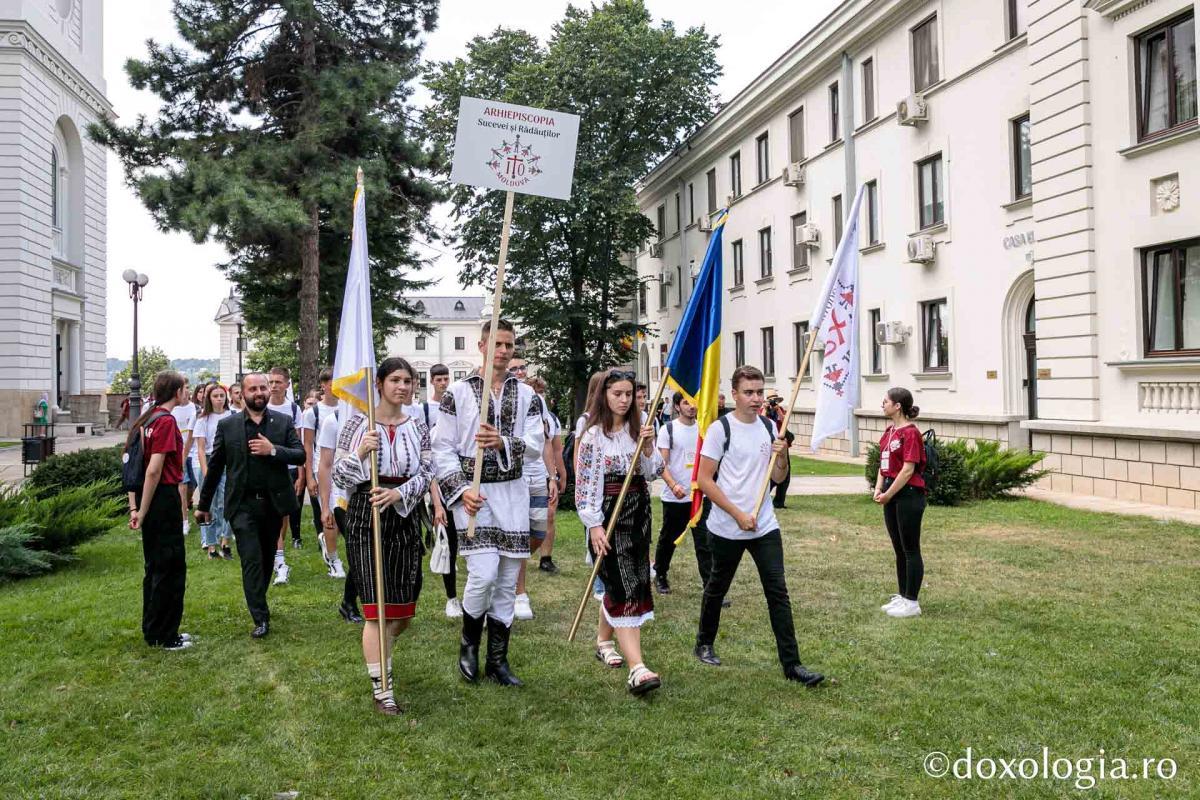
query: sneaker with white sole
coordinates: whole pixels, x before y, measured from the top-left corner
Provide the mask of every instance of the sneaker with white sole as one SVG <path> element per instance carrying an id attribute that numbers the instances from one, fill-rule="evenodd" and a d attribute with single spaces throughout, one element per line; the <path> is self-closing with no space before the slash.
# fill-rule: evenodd
<path id="1" fill-rule="evenodd" d="M 178 636 L 176 639 L 163 645 L 163 649 L 167 651 L 179 651 L 189 648 L 194 645 L 191 639 L 184 639 Z"/>
<path id="2" fill-rule="evenodd" d="M 332 558 L 330 563 L 329 576 L 336 579 L 346 579 L 346 573 L 342 562 L 339 557 L 335 555 Z"/>
<path id="3" fill-rule="evenodd" d="M 183 535 L 186 536 L 190 531 L 190 523 L 187 519 L 183 519 Z"/>
<path id="4" fill-rule="evenodd" d="M 534 618 L 529 599 L 528 594 L 525 593 L 516 595 L 514 609 L 514 615 L 516 619 L 529 620 Z"/>
<path id="5" fill-rule="evenodd" d="M 901 601 L 905 599 L 899 594 L 895 594 L 890 597 L 888 601 L 879 608 L 883 611 L 886 612 L 897 605 Z"/>
<path id="6" fill-rule="evenodd" d="M 318 542 L 322 558 L 328 566 L 330 559 L 324 535 L 319 532 L 316 537 Z"/>
<path id="7" fill-rule="evenodd" d="M 275 585 L 287 585 L 290 569 L 286 563 L 281 563 L 276 566 L 275 577 L 273 583 Z"/>
<path id="8" fill-rule="evenodd" d="M 453 619 L 461 618 L 463 614 L 463 611 L 460 600 L 456 597 L 447 599 L 445 610 L 445 617 Z"/>
<path id="9" fill-rule="evenodd" d="M 890 609 L 886 612 L 889 616 L 897 618 L 903 618 L 919 616 L 922 612 L 918 602 L 902 599 L 901 603 Z"/>

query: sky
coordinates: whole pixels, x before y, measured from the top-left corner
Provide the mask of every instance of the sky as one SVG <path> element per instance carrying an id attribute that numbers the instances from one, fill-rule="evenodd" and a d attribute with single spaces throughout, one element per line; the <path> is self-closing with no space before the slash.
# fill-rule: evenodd
<path id="1" fill-rule="evenodd" d="M 110 152 L 108 159 L 108 300 L 107 355 L 128 359 L 132 333 L 132 306 L 121 272 L 130 267 L 150 277 L 139 308 L 139 344 L 161 346 L 171 358 L 216 358 L 219 353 L 218 328 L 212 318 L 231 287 L 216 266 L 227 257 L 222 247 L 212 243 L 196 244 L 187 235 L 161 232 L 126 183 L 119 163 Z M 840 0 L 771 0 L 757 4 L 756 13 L 730 13 L 729 3 L 716 0 L 647 0 L 655 20 L 671 20 L 679 30 L 701 25 L 719 37 L 718 60 L 725 71 L 716 88 L 722 101 L 733 97 L 836 6 Z M 104 63 L 108 97 L 121 123 L 129 124 L 141 113 L 153 118 L 160 106 L 157 96 L 130 88 L 123 67 L 127 58 L 144 57 L 148 38 L 164 44 L 177 40 L 169 0 L 106 3 Z M 423 58 L 442 62 L 462 55 L 471 37 L 488 34 L 498 26 L 523 29 L 545 40 L 569 3 L 558 0 L 523 0 L 519 3 L 497 3 L 492 0 L 443 0 L 437 29 L 427 37 Z M 437 278 L 439 282 L 424 294 L 484 294 L 480 287 L 461 288 L 451 247 L 443 245 L 438 250 L 426 249 L 423 253 L 433 262 L 425 276 Z M 435 209 L 435 219 L 444 226 L 448 221 L 446 208 Z M 428 95 L 418 89 L 415 101 L 421 105 Z"/>

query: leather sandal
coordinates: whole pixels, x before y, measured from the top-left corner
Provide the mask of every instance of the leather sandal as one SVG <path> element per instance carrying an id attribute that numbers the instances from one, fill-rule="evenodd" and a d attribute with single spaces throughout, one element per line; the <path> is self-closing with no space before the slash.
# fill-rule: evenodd
<path id="1" fill-rule="evenodd" d="M 636 696 L 643 696 L 661 687 L 661 680 L 659 676 L 648 669 L 642 663 L 632 668 L 627 682 L 630 692 Z"/>
<path id="2" fill-rule="evenodd" d="M 613 668 L 621 668 L 624 664 L 623 656 L 616 650 L 615 642 L 611 640 L 605 641 L 598 641 L 595 653 L 597 659 L 603 663 L 606 667 Z"/>

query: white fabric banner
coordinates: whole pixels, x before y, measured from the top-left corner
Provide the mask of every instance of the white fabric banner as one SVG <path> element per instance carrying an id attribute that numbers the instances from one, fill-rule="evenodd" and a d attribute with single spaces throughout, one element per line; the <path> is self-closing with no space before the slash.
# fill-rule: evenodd
<path id="1" fill-rule="evenodd" d="M 824 347 L 821 374 L 816 378 L 817 392 L 816 410 L 811 438 L 811 451 L 816 452 L 823 441 L 831 436 L 846 431 L 853 411 L 858 404 L 860 360 L 858 346 L 858 269 L 859 265 L 858 230 L 859 211 L 865 187 L 860 187 L 855 197 L 823 289 L 810 317 L 818 338 L 816 347 Z"/>
<path id="2" fill-rule="evenodd" d="M 354 200 L 352 243 L 333 371 L 332 391 L 339 399 L 339 419 L 348 420 L 357 412 L 367 413 L 367 391 L 374 391 L 374 375 L 377 367 L 374 349 L 366 223 L 365 218 L 365 190 L 360 177 Z M 369 369 L 370 380 L 363 379 L 363 368 Z"/>

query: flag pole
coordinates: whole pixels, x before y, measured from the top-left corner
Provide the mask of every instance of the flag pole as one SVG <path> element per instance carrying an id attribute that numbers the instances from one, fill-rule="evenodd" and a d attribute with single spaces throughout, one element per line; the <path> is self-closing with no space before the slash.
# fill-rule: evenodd
<path id="1" fill-rule="evenodd" d="M 508 190 L 506 197 L 492 306 L 492 313 L 484 364 L 482 373 L 481 402 L 479 421 L 481 425 L 487 421 L 492 401 L 492 374 L 494 366 L 494 348 L 499 320 L 510 230 L 514 201 L 514 193 Z M 471 491 L 477 496 L 480 489 L 484 456 L 484 447 L 477 443 L 475 454 Z M 471 514 L 469 519 L 466 535 L 467 540 L 473 540 L 478 516 Z"/>
<path id="2" fill-rule="evenodd" d="M 372 502 L 372 547 L 376 567 L 374 576 L 376 600 L 379 652 L 382 686 L 385 691 L 391 687 L 390 671 L 388 660 L 387 626 L 383 552 L 381 530 L 381 516 L 379 508 Z M 375 394 L 370 367 L 364 367 L 362 371 L 366 387 L 368 431 L 375 432 Z M 371 453 L 371 483 L 372 495 L 379 487 L 378 460 L 377 453 Z"/>
<path id="3" fill-rule="evenodd" d="M 644 433 L 639 436 L 631 465 L 625 477 L 606 527 L 606 542 L 611 544 L 617 520 L 628 490 L 638 466 L 638 460 L 646 438 Z M 568 635 L 568 641 L 573 642 L 575 638 L 595 580 L 601 565 L 602 557 L 593 556 L 593 567 Z M 670 368 L 664 368 L 655 397 L 651 405 L 648 419 L 651 423 L 658 413 L 662 397 L 670 372 Z M 589 532 L 585 529 L 585 538 L 589 537 Z M 636 406 L 632 406 L 632 411 L 636 411 Z"/>
<path id="4" fill-rule="evenodd" d="M 811 360 L 811 355 L 818 337 L 819 328 L 810 332 L 808 344 L 801 363 L 799 372 L 794 382 L 790 400 L 786 407 L 780 429 L 780 433 L 785 436 L 788 429 L 788 424 L 798 397 L 798 392 Z M 752 513 L 753 519 L 757 518 L 770 484 L 770 478 L 779 454 L 773 451 L 771 457 L 766 474 L 760 487 Z"/>

